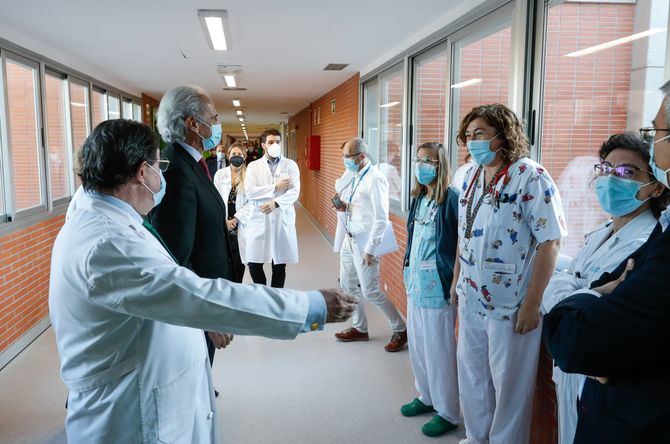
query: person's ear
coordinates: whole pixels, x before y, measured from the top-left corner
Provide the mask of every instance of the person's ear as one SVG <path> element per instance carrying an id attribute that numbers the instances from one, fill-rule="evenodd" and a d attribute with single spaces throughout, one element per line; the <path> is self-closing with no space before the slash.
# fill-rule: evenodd
<path id="1" fill-rule="evenodd" d="M 142 162 L 138 168 L 138 169 L 135 176 L 138 181 L 138 182 L 142 184 L 146 182 L 146 174 L 147 174 L 145 166 L 149 165 L 146 161 Z"/>

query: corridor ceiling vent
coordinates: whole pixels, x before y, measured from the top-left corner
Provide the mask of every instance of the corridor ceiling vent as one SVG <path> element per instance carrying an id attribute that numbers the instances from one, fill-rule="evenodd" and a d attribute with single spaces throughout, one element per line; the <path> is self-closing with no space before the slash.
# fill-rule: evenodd
<path id="1" fill-rule="evenodd" d="M 230 43 L 227 20 L 227 10 L 198 10 L 198 15 L 210 49 L 222 51 L 230 50 Z"/>
<path id="2" fill-rule="evenodd" d="M 340 71 L 349 66 L 349 64 L 339 63 L 331 63 L 327 65 L 326 65 L 324 69 L 322 70 L 327 71 Z"/>

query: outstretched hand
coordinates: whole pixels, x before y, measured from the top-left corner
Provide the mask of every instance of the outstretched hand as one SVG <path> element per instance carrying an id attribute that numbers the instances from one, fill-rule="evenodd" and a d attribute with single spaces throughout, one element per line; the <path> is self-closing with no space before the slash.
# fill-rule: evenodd
<path id="1" fill-rule="evenodd" d="M 353 315 L 358 303 L 358 299 L 352 295 L 339 288 L 335 289 L 327 289 L 319 290 L 323 296 L 327 307 L 327 316 L 326 323 L 332 323 L 343 322 L 349 319 Z"/>

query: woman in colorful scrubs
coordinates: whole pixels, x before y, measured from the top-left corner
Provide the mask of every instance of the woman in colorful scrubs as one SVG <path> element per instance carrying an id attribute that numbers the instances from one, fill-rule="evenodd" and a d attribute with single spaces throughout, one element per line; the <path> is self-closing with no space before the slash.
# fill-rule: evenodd
<path id="1" fill-rule="evenodd" d="M 600 163 L 594 166 L 596 174 L 595 189 L 601 208 L 612 217 L 587 235 L 585 245 L 570 263 L 567 269 L 554 275 L 545 290 L 542 305 L 542 313 L 547 313 L 557 304 L 576 291 L 590 288 L 592 282 L 598 279 L 603 273 L 612 271 L 647 240 L 657 223 L 658 218 L 667 205 L 670 192 L 655 180 L 649 166 L 649 145 L 643 142 L 637 134 L 626 133 L 613 136 L 602 145 L 599 151 Z M 559 418 L 559 444 L 571 444 L 574 440 L 577 423 L 577 401 L 586 377 L 578 374 L 567 374 L 554 366 L 553 379 L 556 384 Z"/>
<path id="2" fill-rule="evenodd" d="M 541 165 L 528 158 L 528 142 L 520 122 L 514 113 L 503 104 L 476 106 L 462 120 L 458 134 L 460 141 L 466 145 L 475 163 L 467 175 L 459 202 L 458 249 L 453 282 L 450 291 L 453 304 L 458 304 L 459 315 L 458 360 L 458 381 L 467 439 L 463 443 L 507 443 L 523 444 L 529 441 L 532 401 L 535 385 L 541 333 L 541 320 L 540 306 L 544 290 L 554 270 L 560 247 L 560 240 L 567 232 L 559 195 L 553 180 Z"/>
<path id="3" fill-rule="evenodd" d="M 449 171 L 448 156 L 445 148 L 441 143 L 429 142 L 419 146 L 415 163 L 415 178 L 412 194 L 413 198 L 408 219 L 408 241 L 404 263 L 404 281 L 408 299 L 408 337 L 410 360 L 415 377 L 415 385 L 420 397 L 401 407 L 401 414 L 410 417 L 425 413 L 434 413 L 433 418 L 421 428 L 426 436 L 439 436 L 456 428 L 459 421 L 459 402 L 456 359 L 455 321 L 456 317 L 455 307 L 451 306 L 448 291 L 452 282 L 457 239 L 458 191 L 449 186 Z"/>

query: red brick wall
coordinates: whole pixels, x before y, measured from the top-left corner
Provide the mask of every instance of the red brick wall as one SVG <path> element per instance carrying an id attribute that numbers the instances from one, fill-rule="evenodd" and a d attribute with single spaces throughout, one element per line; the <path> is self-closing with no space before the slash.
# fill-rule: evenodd
<path id="1" fill-rule="evenodd" d="M 59 216 L 42 222 L 26 229 L 15 232 L 0 239 L 0 353 L 6 349 L 38 322 L 48 314 L 48 293 L 51 253 L 54 240 L 64 221 L 64 216 Z"/>

